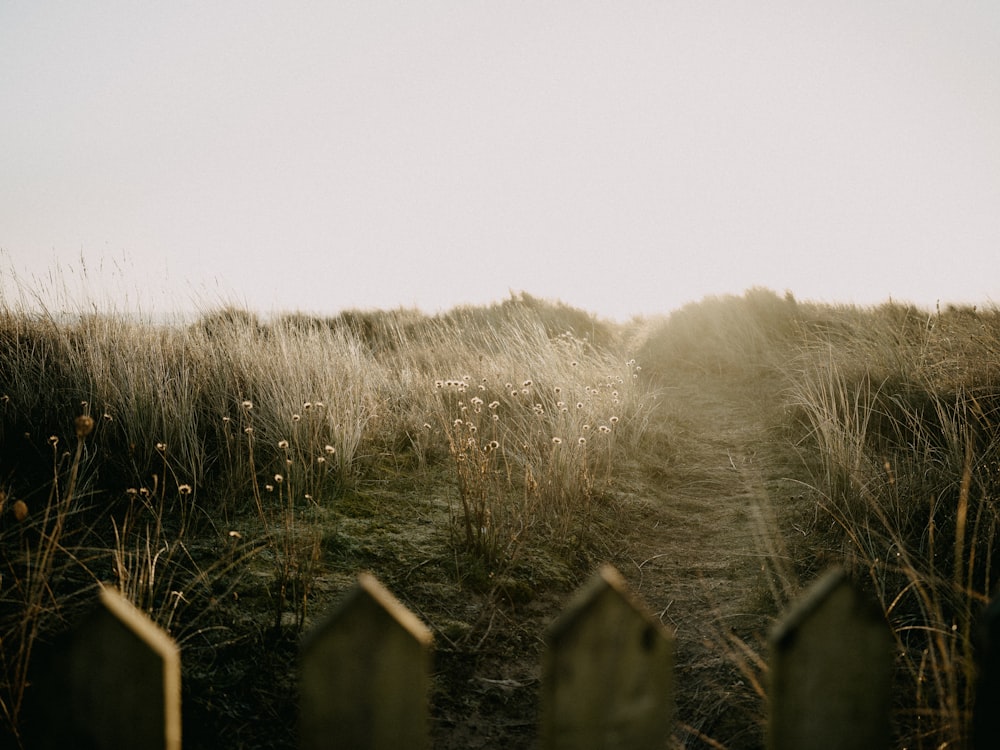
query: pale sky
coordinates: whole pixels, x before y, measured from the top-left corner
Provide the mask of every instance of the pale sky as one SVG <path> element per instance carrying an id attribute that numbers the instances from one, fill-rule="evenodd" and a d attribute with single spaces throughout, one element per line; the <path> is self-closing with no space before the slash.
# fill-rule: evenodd
<path id="1" fill-rule="evenodd" d="M 8 284 L 13 273 L 45 292 L 53 274 L 85 295 L 151 310 L 235 300 L 259 311 L 416 307 L 432 312 L 463 303 L 484 304 L 521 290 L 615 318 L 668 312 L 689 301 L 757 286 L 828 302 L 1000 303 L 1000 2 L 903 1 L 673 2 L 391 2 L 64 2 L 0 0 L 0 272 Z"/>

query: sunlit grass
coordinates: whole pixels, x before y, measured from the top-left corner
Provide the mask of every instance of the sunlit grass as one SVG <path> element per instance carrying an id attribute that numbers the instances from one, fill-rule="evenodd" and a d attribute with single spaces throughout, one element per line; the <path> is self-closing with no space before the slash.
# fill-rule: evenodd
<path id="1" fill-rule="evenodd" d="M 844 321 L 841 333 L 810 340 L 791 373 L 790 402 L 807 427 L 802 447 L 814 453 L 815 486 L 822 496 L 822 508 L 837 525 L 827 541 L 840 546 L 836 553 L 881 603 L 897 640 L 899 673 L 898 732 L 916 747 L 961 746 L 969 740 L 975 681 L 974 640 L 979 615 L 992 595 L 996 577 L 994 550 L 1000 513 L 996 500 L 1000 435 L 996 429 L 998 385 L 994 353 L 1000 340 L 996 313 L 977 314 L 959 310 L 927 315 L 885 307 Z"/>
<path id="2" fill-rule="evenodd" d="M 24 581 L 22 595 L 4 594 L 0 616 L 6 664 L 2 703 L 7 729 L 16 737 L 32 646 L 42 632 L 56 631 L 73 619 L 70 604 L 98 581 L 110 582 L 193 653 L 229 636 L 230 626 L 208 626 L 245 576 L 267 570 L 271 630 L 305 628 L 317 578 L 324 571 L 323 548 L 344 499 L 421 471 L 450 476 L 451 539 L 459 566 L 481 567 L 488 576 L 531 567 L 537 556 L 567 554 L 567 564 L 596 541 L 589 531 L 614 475 L 615 456 L 639 441 L 655 399 L 638 380 L 636 366 L 615 349 L 595 345 L 596 320 L 580 333 L 554 326 L 583 318 L 578 312 L 523 297 L 483 310 L 458 310 L 435 318 L 407 312 L 346 315 L 332 319 L 295 315 L 266 321 L 234 307 L 207 313 L 194 322 L 155 323 L 121 314 L 0 312 L 0 424 L 5 446 L 5 512 L 16 519 L 0 525 L 4 581 Z M 82 409 L 91 427 L 84 436 L 70 437 Z M 60 445 L 76 446 L 65 457 Z"/>
<path id="3" fill-rule="evenodd" d="M 975 683 L 971 657 L 976 618 L 994 589 L 1000 447 L 1000 314 L 966 309 L 927 312 L 892 304 L 870 309 L 810 304 L 755 289 L 742 297 L 711 299 L 663 319 L 617 329 L 564 306 L 518 296 L 497 305 L 427 316 L 414 311 L 350 312 L 327 318 L 296 314 L 266 319 L 235 307 L 209 311 L 192 320 L 155 322 L 113 312 L 69 314 L 0 309 L 0 584 L 0 621 L 5 675 L 0 697 L 8 732 L 16 737 L 34 644 L 65 627 L 95 581 L 109 581 L 176 638 L 193 658 L 248 637 L 226 618 L 249 607 L 237 593 L 253 596 L 263 642 L 306 627 L 332 555 L 357 552 L 356 559 L 403 559 L 402 548 L 417 550 L 400 577 L 426 565 L 495 601 L 530 595 L 530 582 L 592 561 L 610 522 L 629 525 L 615 499 L 625 472 L 636 465 L 696 475 L 703 467 L 676 466 L 650 452 L 668 447 L 661 387 L 712 377 L 738 383 L 740 397 L 774 399 L 771 414 L 790 443 L 779 450 L 801 454 L 809 492 L 774 498 L 745 512 L 760 538 L 770 612 L 781 608 L 820 565 L 845 564 L 882 605 L 898 646 L 897 728 L 917 748 L 964 742 Z M 752 701 L 766 700 L 766 663 L 753 643 L 726 632 L 717 647 L 742 666 Z M 384 534 L 379 546 L 351 535 L 362 519 Z M 381 517 L 410 520 L 419 533 L 408 539 Z M 447 634 L 460 641 L 470 626 L 449 614 Z M 811 521 L 788 532 L 788 513 Z M 645 438 L 656 425 L 656 448 Z"/>

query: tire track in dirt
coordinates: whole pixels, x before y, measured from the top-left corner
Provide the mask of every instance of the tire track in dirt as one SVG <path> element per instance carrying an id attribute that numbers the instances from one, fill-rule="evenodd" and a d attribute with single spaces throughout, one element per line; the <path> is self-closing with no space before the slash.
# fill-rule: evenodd
<path id="1" fill-rule="evenodd" d="M 770 380 L 744 381 L 717 375 L 692 377 L 667 386 L 664 396 L 664 418 L 646 435 L 652 449 L 628 468 L 638 477 L 634 490 L 643 510 L 636 520 L 628 554 L 617 561 L 631 585 L 667 627 L 674 631 L 676 640 L 677 742 L 680 747 L 762 748 L 764 703 L 757 697 L 752 682 L 734 666 L 737 647 L 725 634 L 735 635 L 763 656 L 763 643 L 777 610 L 769 583 L 777 579 L 767 573 L 774 556 L 784 554 L 780 526 L 771 509 L 792 507 L 788 500 L 800 495 L 804 470 L 782 428 L 780 387 Z"/>

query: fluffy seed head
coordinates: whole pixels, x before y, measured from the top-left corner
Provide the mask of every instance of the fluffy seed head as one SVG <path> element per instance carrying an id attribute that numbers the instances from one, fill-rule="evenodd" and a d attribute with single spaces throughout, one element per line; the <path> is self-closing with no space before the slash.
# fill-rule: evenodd
<path id="1" fill-rule="evenodd" d="M 94 418 L 86 414 L 82 414 L 73 421 L 73 424 L 76 428 L 76 437 L 86 437 L 94 430 Z"/>

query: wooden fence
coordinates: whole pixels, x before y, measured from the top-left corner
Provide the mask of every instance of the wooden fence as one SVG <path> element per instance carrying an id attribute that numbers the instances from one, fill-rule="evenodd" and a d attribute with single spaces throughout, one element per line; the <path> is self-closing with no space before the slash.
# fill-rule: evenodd
<path id="1" fill-rule="evenodd" d="M 606 565 L 581 589 L 550 628 L 542 668 L 540 737 L 542 748 L 659 750 L 665 747 L 673 724 L 673 637 L 632 594 L 616 569 Z M 361 574 L 354 589 L 303 639 L 299 683 L 299 744 L 305 750 L 324 748 L 429 748 L 430 630 L 369 574 Z M 773 748 L 887 748 L 890 737 L 890 688 L 893 660 L 891 636 L 883 616 L 859 595 L 841 571 L 830 571 L 782 619 L 771 638 L 769 746 Z M 98 604 L 73 635 L 66 672 L 71 705 L 57 707 L 62 728 L 58 746 L 102 749 L 181 748 L 180 651 L 167 635 L 111 588 L 101 588 Z M 996 691 L 987 700 L 996 706 Z"/>

